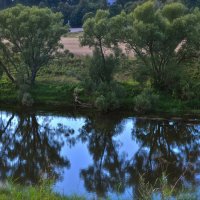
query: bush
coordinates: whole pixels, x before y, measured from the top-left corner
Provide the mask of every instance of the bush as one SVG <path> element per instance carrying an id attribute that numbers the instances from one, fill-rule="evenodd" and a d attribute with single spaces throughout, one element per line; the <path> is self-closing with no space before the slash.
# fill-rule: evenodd
<path id="1" fill-rule="evenodd" d="M 119 53 L 117 48 L 115 51 L 115 57 L 114 55 L 106 56 L 105 59 L 105 63 L 98 49 L 96 49 L 92 58 L 88 57 L 86 60 L 86 65 L 90 66 L 89 67 L 89 71 L 88 76 L 85 76 L 83 81 L 82 82 L 82 86 L 85 90 L 87 92 L 93 96 L 95 97 L 94 104 L 98 109 L 98 110 L 103 111 L 113 110 L 120 107 L 120 99 L 124 96 L 126 95 L 125 92 L 124 88 L 118 84 L 114 81 L 113 80 L 113 76 L 116 69 L 119 65 L 119 59 L 116 55 L 120 54 L 120 50 Z"/>
<path id="2" fill-rule="evenodd" d="M 109 110 L 114 110 L 118 108 L 119 108 L 119 101 L 114 92 L 110 92 L 112 93 L 108 93 L 104 96 L 105 95 L 100 95 L 100 96 L 96 98 L 95 105 L 98 109 L 99 111 L 103 111 L 105 112 Z"/>
<path id="3" fill-rule="evenodd" d="M 92 58 L 89 58 L 88 62 L 89 70 L 89 75 L 92 81 L 97 85 L 103 82 L 106 83 L 110 83 L 113 79 L 113 75 L 116 68 L 118 64 L 118 59 L 116 58 L 112 55 L 106 57 L 105 60 L 105 64 L 99 51 L 96 49 Z"/>
<path id="4" fill-rule="evenodd" d="M 116 94 L 115 92 L 110 92 L 112 93 L 108 93 L 107 98 L 107 99 L 109 106 L 109 110 L 114 110 L 120 107 L 120 104 L 119 99 Z"/>
<path id="5" fill-rule="evenodd" d="M 97 87 L 95 92 L 95 96 L 97 96 L 95 103 L 95 106 L 101 111 L 115 110 L 116 109 L 120 107 L 120 99 L 122 99 L 122 97 L 126 95 L 124 90 L 121 86 L 114 82 L 113 82 L 109 84 L 103 83 L 102 83 Z M 100 105 L 101 103 L 101 107 Z M 103 97 L 105 98 L 102 98 Z"/>
<path id="6" fill-rule="evenodd" d="M 153 89 L 149 88 L 145 88 L 147 89 L 144 89 L 142 93 L 135 97 L 135 103 L 134 107 L 135 111 L 144 113 L 147 112 L 155 110 L 156 105 L 158 102 L 159 97 L 158 95 L 154 93 Z"/>

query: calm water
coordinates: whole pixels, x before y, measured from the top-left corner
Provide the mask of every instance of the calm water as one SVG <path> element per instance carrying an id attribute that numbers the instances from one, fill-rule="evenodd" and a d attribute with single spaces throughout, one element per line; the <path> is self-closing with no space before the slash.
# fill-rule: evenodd
<path id="1" fill-rule="evenodd" d="M 143 174 L 145 181 L 155 182 L 164 172 L 168 175 L 169 183 L 174 184 L 180 177 L 179 186 L 183 186 L 198 188 L 200 185 L 200 120 L 195 118 L 186 119 L 174 118 L 166 118 L 136 117 L 126 114 L 115 113 L 104 116 L 99 114 L 92 113 L 86 114 L 82 114 L 74 112 L 66 112 L 66 114 L 38 112 L 24 112 L 6 111 L 4 110 L 0 112 L 0 177 L 1 181 L 11 178 L 23 184 L 36 184 L 40 181 L 41 177 L 55 179 L 54 190 L 62 194 L 69 195 L 74 194 L 83 195 L 90 199 L 109 196 L 113 199 L 132 199 L 137 193 L 139 174 Z"/>

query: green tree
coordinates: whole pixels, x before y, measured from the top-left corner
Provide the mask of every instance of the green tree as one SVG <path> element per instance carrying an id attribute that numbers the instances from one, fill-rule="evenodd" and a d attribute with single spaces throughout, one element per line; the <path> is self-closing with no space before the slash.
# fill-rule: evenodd
<path id="1" fill-rule="evenodd" d="M 115 51 L 116 49 L 110 45 L 110 33 L 109 35 L 110 29 L 109 22 L 110 18 L 109 17 L 110 15 L 108 11 L 100 10 L 98 10 L 95 16 L 96 17 L 90 17 L 86 19 L 83 26 L 84 32 L 82 37 L 80 37 L 81 45 L 86 46 L 88 46 L 94 48 L 93 56 L 94 57 L 89 60 L 91 61 L 89 65 L 91 66 L 90 71 L 90 76 L 95 82 L 99 83 L 103 82 L 110 83 L 112 80 L 114 70 L 118 64 L 118 59 L 114 54 L 118 51 Z"/>
<path id="2" fill-rule="evenodd" d="M 98 10 L 95 16 L 96 17 L 89 18 L 85 21 L 83 27 L 84 31 L 83 35 L 80 39 L 82 47 L 88 45 L 89 47 L 93 47 L 99 51 L 103 62 L 104 67 L 106 63 L 105 54 L 105 47 L 107 47 L 109 46 L 108 37 L 109 28 L 108 23 L 109 17 L 109 13 L 108 11 Z"/>
<path id="3" fill-rule="evenodd" d="M 17 6 L 4 10 L 0 12 L 0 66 L 4 71 L 13 83 L 17 83 L 17 76 L 22 76 L 24 80 L 31 84 L 34 84 L 37 73 L 41 67 L 47 66 L 50 60 L 55 54 L 55 52 L 63 46 L 60 43 L 60 38 L 63 34 L 67 32 L 68 28 L 63 25 L 62 15 L 59 13 L 54 13 L 48 8 L 29 7 L 18 5 Z"/>
<path id="4" fill-rule="evenodd" d="M 168 84 L 168 80 L 173 74 L 180 64 L 184 61 L 191 58 L 194 55 L 188 54 L 188 49 L 195 42 L 191 36 L 195 34 L 198 36 L 197 26 L 199 28 L 199 11 L 195 10 L 191 12 L 181 3 L 169 3 L 159 7 L 156 1 L 148 1 L 138 6 L 128 15 L 122 13 L 111 20 L 112 28 L 111 30 L 113 35 L 114 43 L 121 42 L 125 43 L 127 48 L 135 53 L 143 63 L 146 69 L 149 73 L 151 79 L 155 87 L 162 90 L 169 86 Z"/>

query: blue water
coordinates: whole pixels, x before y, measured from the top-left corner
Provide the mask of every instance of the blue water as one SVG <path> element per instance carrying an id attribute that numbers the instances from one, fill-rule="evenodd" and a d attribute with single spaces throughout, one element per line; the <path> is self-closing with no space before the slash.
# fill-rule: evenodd
<path id="1" fill-rule="evenodd" d="M 98 197 L 124 200 L 133 198 L 140 191 L 139 176 L 143 174 L 145 182 L 154 184 L 156 180 L 162 177 L 163 173 L 167 174 L 168 183 L 173 186 L 178 180 L 177 190 L 182 187 L 191 188 L 198 192 L 200 184 L 200 120 L 196 118 L 188 118 L 184 119 L 180 118 L 164 117 L 160 118 L 144 117 L 136 117 L 125 114 L 116 113 L 105 115 L 90 113 L 89 114 L 72 112 L 61 113 L 8 111 L 0 111 L 0 179 L 3 181 L 12 178 L 22 184 L 38 184 L 41 179 L 49 178 L 54 180 L 53 190 L 64 195 L 71 195 L 75 194 L 84 196 L 88 199 L 98 199 Z"/>

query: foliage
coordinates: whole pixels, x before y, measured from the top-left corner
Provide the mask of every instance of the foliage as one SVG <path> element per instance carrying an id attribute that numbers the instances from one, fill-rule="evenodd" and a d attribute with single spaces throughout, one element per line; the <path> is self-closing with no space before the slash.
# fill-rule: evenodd
<path id="1" fill-rule="evenodd" d="M 139 196 L 137 196 L 139 200 L 151 200 L 149 199 L 155 200 L 153 199 L 162 200 L 160 199 L 165 200 L 173 199 L 180 200 L 195 200 L 197 199 L 197 195 L 193 192 L 187 189 L 182 189 L 184 190 L 175 192 L 176 188 L 176 183 L 172 186 L 169 185 L 168 181 L 168 177 L 163 173 L 161 177 L 162 178 L 157 179 L 155 184 L 153 185 L 148 182 L 146 183 L 142 175 L 140 175 L 139 184 L 138 191 L 139 189 L 138 195 Z"/>
<path id="2" fill-rule="evenodd" d="M 13 6 L 17 4 L 15 3 L 20 3 L 27 6 L 32 6 L 34 5 L 42 7 L 42 8 L 47 7 L 51 8 L 53 11 L 62 13 L 64 17 L 64 20 L 65 24 L 69 23 L 71 27 L 82 27 L 83 22 L 84 20 L 84 16 L 88 14 L 86 13 L 91 13 L 95 14 L 98 9 L 109 9 L 113 16 L 114 15 L 119 14 L 121 11 L 123 7 L 125 2 L 130 2 L 132 3 L 136 1 L 134 0 L 122 1 L 118 1 L 113 4 L 109 4 L 107 0 L 62 0 L 57 1 L 47 0 L 1 0 L 0 3 L 0 9 L 4 9 L 10 6 Z M 126 5 L 127 9 L 128 5 Z"/>
<path id="3" fill-rule="evenodd" d="M 160 90 L 164 90 L 167 88 L 173 87 L 168 80 L 171 74 L 171 70 L 178 68 L 180 64 L 187 61 L 194 56 L 193 52 L 187 50 L 192 47 L 190 46 L 195 44 L 195 39 L 190 35 L 194 34 L 198 35 L 197 30 L 199 26 L 199 10 L 189 11 L 184 4 L 176 2 L 169 3 L 159 7 L 156 1 L 149 1 L 137 6 L 129 15 L 123 12 L 111 20 L 111 25 L 112 29 L 111 32 L 113 43 L 120 42 L 125 43 L 127 48 L 135 53 L 142 62 L 149 72 L 149 76 L 155 88 Z M 170 66 L 172 69 L 169 70 Z"/>
<path id="4" fill-rule="evenodd" d="M 53 192 L 51 188 L 52 184 L 51 182 L 46 180 L 47 181 L 43 181 L 39 186 L 33 186 L 23 187 L 19 185 L 11 183 L 7 184 L 7 186 L 3 188 L 0 188 L 0 199 L 3 200 L 22 200 L 26 199 L 33 200 L 42 200 L 40 199 L 49 200 L 83 200 L 86 198 L 82 197 L 75 196 L 68 197 L 62 196 Z"/>
<path id="5" fill-rule="evenodd" d="M 74 10 L 73 8 L 69 21 L 70 19 L 70 25 L 73 27 L 81 27 L 84 20 L 83 20 L 85 15 L 88 13 L 96 13 L 97 9 L 105 9 L 107 7 L 107 3 L 103 0 L 95 1 L 97 2 L 92 2 L 88 0 L 80 0 L 78 4 L 75 7 L 74 5 Z"/>
<path id="6" fill-rule="evenodd" d="M 3 73 L 3 69 L 1 67 L 0 69 L 0 80 L 2 77 Z"/>
<path id="7" fill-rule="evenodd" d="M 105 63 L 98 50 L 97 49 L 94 53 L 93 57 L 88 60 L 89 71 L 89 75 L 91 79 L 94 83 L 94 84 L 98 85 L 103 82 L 105 82 L 109 84 L 113 79 L 113 76 L 116 69 L 118 65 L 118 60 L 112 55 L 105 57 Z"/>
<path id="8" fill-rule="evenodd" d="M 154 108 L 159 105 L 157 105 L 159 97 L 156 93 L 155 95 L 155 92 L 150 88 L 145 88 L 142 92 L 142 93 L 135 97 L 135 102 L 134 109 L 138 112 L 149 112 L 157 109 Z"/>
<path id="9" fill-rule="evenodd" d="M 8 77 L 13 83 L 17 83 L 17 77 L 14 75 L 22 73 L 25 80 L 29 83 L 34 84 L 36 76 L 41 67 L 46 66 L 52 58 L 55 53 L 61 46 L 59 42 L 60 38 L 63 34 L 67 32 L 67 27 L 63 26 L 62 15 L 58 13 L 54 13 L 48 8 L 29 7 L 18 5 L 17 6 L 4 10 L 0 12 L 0 36 L 1 40 L 0 47 L 0 65 Z"/>
<path id="10" fill-rule="evenodd" d="M 95 17 L 90 18 L 92 17 L 87 18 L 85 22 L 84 23 L 83 28 L 84 32 L 82 37 L 80 37 L 81 45 L 84 46 L 88 45 L 90 47 L 95 47 L 100 49 L 101 51 L 102 49 L 102 48 L 107 46 L 108 44 L 107 34 L 109 30 L 108 23 L 107 24 L 109 17 L 109 12 L 107 11 L 102 10 L 98 10 L 95 16 Z"/>
<path id="11" fill-rule="evenodd" d="M 115 110 L 120 107 L 120 103 L 119 98 L 115 92 L 115 91 L 111 89 L 111 90 L 109 93 L 105 93 L 103 96 L 100 92 L 100 96 L 97 97 L 95 101 L 95 105 L 99 111 L 103 111 L 105 112 Z"/>

